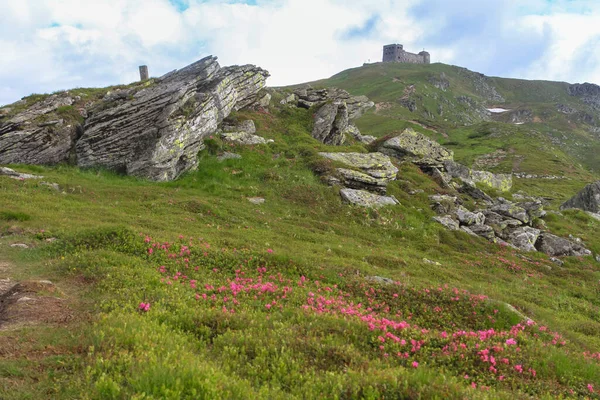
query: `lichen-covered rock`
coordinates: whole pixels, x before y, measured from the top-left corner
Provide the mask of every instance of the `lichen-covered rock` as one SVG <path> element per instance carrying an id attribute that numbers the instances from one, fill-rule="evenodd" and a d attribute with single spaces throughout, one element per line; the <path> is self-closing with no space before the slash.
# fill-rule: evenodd
<path id="1" fill-rule="evenodd" d="M 343 200 L 348 203 L 360 206 L 366 207 L 377 208 L 389 205 L 394 205 L 399 204 L 398 200 L 392 196 L 382 196 L 371 193 L 367 191 L 345 188 L 340 190 L 340 194 Z"/>
<path id="2" fill-rule="evenodd" d="M 501 201 L 492 207 L 491 210 L 501 215 L 515 219 L 516 219 L 526 224 L 530 222 L 530 217 L 527 211 L 523 208 L 515 204 L 506 201 L 501 198 Z"/>
<path id="3" fill-rule="evenodd" d="M 477 235 L 485 238 L 491 241 L 495 241 L 495 233 L 493 228 L 487 225 L 484 225 L 481 224 L 477 225 L 472 225 L 468 227 L 468 229 Z"/>
<path id="4" fill-rule="evenodd" d="M 67 93 L 50 96 L 5 121 L 0 120 L 0 164 L 54 164 L 68 160 L 76 135 L 76 126 L 65 121 L 57 116 L 54 112 L 61 107 L 73 105 L 74 99 Z"/>
<path id="5" fill-rule="evenodd" d="M 461 186 L 457 187 L 459 192 L 467 195 L 476 200 L 480 200 L 488 204 L 493 204 L 493 199 L 486 193 L 480 189 L 470 183 L 464 182 Z"/>
<path id="6" fill-rule="evenodd" d="M 337 101 L 326 103 L 318 109 L 314 115 L 314 124 L 312 134 L 313 137 L 325 144 L 332 145 L 340 145 L 344 143 L 346 138 L 345 133 L 348 129 L 349 124 L 348 109 L 344 102 Z"/>
<path id="7" fill-rule="evenodd" d="M 463 206 L 459 206 L 456 211 L 456 216 L 460 223 L 467 226 L 476 225 L 482 225 L 485 221 L 485 217 L 483 213 L 479 212 L 475 213 L 470 211 Z"/>
<path id="8" fill-rule="evenodd" d="M 183 173 L 197 166 L 197 152 L 203 148 L 203 139 L 216 132 L 219 124 L 232 111 L 241 109 L 256 102 L 258 94 L 265 85 L 265 80 L 269 75 L 266 71 L 251 65 L 221 68 L 214 57 L 207 57 L 185 68 L 170 73 L 158 79 L 156 84 L 137 91 L 130 97 L 92 109 L 84 127 L 83 135 L 76 145 L 77 161 L 80 167 L 100 166 L 159 181 L 173 180 Z"/>
<path id="9" fill-rule="evenodd" d="M 357 140 L 365 144 L 369 144 L 375 141 L 377 139 L 373 136 L 367 135 L 362 135 L 358 128 L 357 127 L 353 125 L 349 125 L 345 132 L 344 133 L 349 135 L 356 139 Z"/>
<path id="10" fill-rule="evenodd" d="M 474 170 L 453 161 L 446 161 L 444 164 L 444 168 L 451 177 L 460 179 L 465 182 L 473 185 L 479 183 L 500 191 L 509 191 L 512 187 L 513 183 L 511 174 L 496 174 L 486 171 Z"/>
<path id="11" fill-rule="evenodd" d="M 450 215 L 445 215 L 447 216 L 438 216 L 432 217 L 433 221 L 437 222 L 445 227 L 450 230 L 459 230 L 460 226 L 458 221 L 454 220 Z"/>
<path id="12" fill-rule="evenodd" d="M 531 220 L 538 218 L 543 218 L 547 214 L 543 207 L 543 203 L 540 201 L 533 201 L 529 202 L 525 202 L 517 203 L 518 206 L 526 210 Z"/>
<path id="13" fill-rule="evenodd" d="M 381 153 L 318 153 L 323 157 L 346 165 L 354 169 L 338 168 L 337 170 L 341 177 L 343 185 L 351 188 L 372 190 L 384 194 L 388 183 L 396 179 L 398 168 L 393 165 L 389 157 Z"/>
<path id="14" fill-rule="evenodd" d="M 535 246 L 536 243 L 541 231 L 537 229 L 530 227 L 525 226 L 514 229 L 507 237 L 507 241 L 519 249 L 525 251 L 529 252 L 533 252 L 537 250 Z"/>
<path id="15" fill-rule="evenodd" d="M 242 156 L 239 154 L 234 153 L 230 152 L 224 152 L 224 153 L 218 156 L 217 159 L 220 162 L 232 159 L 242 159 Z"/>
<path id="16" fill-rule="evenodd" d="M 440 195 L 433 195 L 428 197 L 432 204 L 431 206 L 433 211 L 440 215 L 446 215 L 454 213 L 458 203 L 458 199 L 456 196 Z"/>
<path id="17" fill-rule="evenodd" d="M 381 146 L 379 150 L 383 153 L 402 160 L 408 160 L 418 165 L 430 167 L 443 167 L 444 162 L 453 159 L 453 152 L 445 148 L 434 141 L 419 133 L 409 128 L 404 131 L 399 135 L 384 142 Z"/>
<path id="18" fill-rule="evenodd" d="M 259 136 L 252 134 L 244 132 L 223 132 L 221 135 L 222 139 L 226 142 L 232 143 L 238 145 L 256 145 L 269 143 L 269 141 Z"/>
<path id="19" fill-rule="evenodd" d="M 546 232 L 540 234 L 540 235 L 535 244 L 536 249 L 539 251 L 554 257 L 561 256 L 585 256 L 593 254 L 580 244 L 572 242 L 568 240 Z"/>
<path id="20" fill-rule="evenodd" d="M 561 210 L 575 208 L 594 213 L 600 213 L 600 181 L 598 181 L 588 185 L 572 198 L 567 201 L 560 206 Z"/>
<path id="21" fill-rule="evenodd" d="M 256 134 L 256 128 L 253 120 L 245 120 L 238 123 L 228 123 L 224 122 L 221 127 L 222 131 L 226 133 L 237 132 L 241 132 L 251 134 Z"/>

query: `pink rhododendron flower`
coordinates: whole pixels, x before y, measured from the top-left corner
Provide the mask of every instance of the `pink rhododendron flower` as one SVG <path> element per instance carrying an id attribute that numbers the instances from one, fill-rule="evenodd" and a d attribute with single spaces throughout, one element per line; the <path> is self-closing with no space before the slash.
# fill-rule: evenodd
<path id="1" fill-rule="evenodd" d="M 515 339 L 511 338 L 510 338 L 504 342 L 508 345 L 516 345 L 517 343 Z"/>
<path id="2" fill-rule="evenodd" d="M 150 307 L 150 303 L 147 303 L 141 302 L 139 305 L 138 309 L 143 312 L 145 312 L 149 311 Z"/>
<path id="3" fill-rule="evenodd" d="M 418 368 L 419 364 L 419 363 L 415 361 L 412 363 L 412 367 L 414 368 Z"/>

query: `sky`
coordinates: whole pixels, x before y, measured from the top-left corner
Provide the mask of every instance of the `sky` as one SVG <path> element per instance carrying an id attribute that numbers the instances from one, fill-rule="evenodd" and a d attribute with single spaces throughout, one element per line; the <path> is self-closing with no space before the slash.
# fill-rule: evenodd
<path id="1" fill-rule="evenodd" d="M 150 76 L 159 76 L 209 55 L 217 56 L 221 65 L 254 64 L 270 71 L 269 86 L 280 86 L 326 78 L 346 69 L 381 60 L 383 44 L 402 43 L 407 51 L 418 52 L 424 49 L 430 52 L 432 61 L 462 66 L 487 75 L 520 78 L 600 83 L 600 1 L 595 0 L 81 0 L 0 0 L 0 105 L 9 104 L 33 93 L 47 93 L 77 87 L 98 87 L 128 83 L 139 79 L 138 65 L 149 65 Z"/>

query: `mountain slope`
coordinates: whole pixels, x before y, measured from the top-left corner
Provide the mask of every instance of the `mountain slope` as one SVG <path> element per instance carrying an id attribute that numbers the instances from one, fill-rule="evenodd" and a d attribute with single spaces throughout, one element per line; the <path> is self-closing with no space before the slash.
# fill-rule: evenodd
<path id="1" fill-rule="evenodd" d="M 456 195 L 411 163 L 394 161 L 398 177 L 385 188 L 400 204 L 379 209 L 352 207 L 340 201 L 339 186 L 329 186 L 320 176 L 338 166 L 319 157 L 319 152 L 369 152 L 365 145 L 349 137 L 342 146 L 328 146 L 313 138 L 314 110 L 281 104 L 290 89 L 277 89 L 267 109 L 236 111 L 225 120 L 230 125 L 253 119 L 258 136 L 275 142 L 248 146 L 226 142 L 217 134 L 206 138 L 197 160 L 198 168 L 171 182 L 152 182 L 100 169 L 80 169 L 71 165 L 45 166 L 11 165 L 14 169 L 45 177 L 21 180 L 0 176 L 0 279 L 11 278 L 13 282 L 50 279 L 60 291 L 17 292 L 20 301 L 0 302 L 0 367 L 0 398 L 199 399 L 437 398 L 442 399 L 600 398 L 600 267 L 593 257 L 563 257 L 556 262 L 540 252 L 526 253 L 457 231 L 449 231 L 431 220 L 430 195 Z M 486 107 L 507 105 L 512 92 L 498 84 L 484 86 L 473 73 L 447 66 L 375 65 L 348 71 L 316 84 L 340 86 L 358 94 L 368 94 L 380 107 L 355 121 L 365 135 L 386 136 L 408 125 L 452 147 L 460 160 L 494 170 L 563 175 L 570 179 L 515 179 L 515 188 L 501 195 L 513 200 L 525 194 L 552 197 L 544 223 L 555 235 L 577 237 L 595 254 L 600 253 L 599 222 L 580 210 L 558 211 L 558 206 L 595 177 L 559 146 L 552 143 L 538 121 L 520 125 L 499 121 L 484 121 Z M 62 320 L 51 319 L 42 311 L 36 320 L 20 308 L 56 297 L 70 308 Z M 429 68 L 439 77 L 443 71 L 450 85 L 445 92 L 429 82 Z M 406 99 L 415 101 L 417 110 L 410 112 L 401 100 L 412 81 L 416 89 Z M 578 99 L 561 98 L 569 107 L 586 109 Z M 560 93 L 564 84 L 550 84 L 548 91 Z M 474 207 L 474 201 L 463 196 L 464 205 Z M 434 114 L 439 101 L 444 115 Z M 468 118 L 476 125 L 463 126 Z"/>

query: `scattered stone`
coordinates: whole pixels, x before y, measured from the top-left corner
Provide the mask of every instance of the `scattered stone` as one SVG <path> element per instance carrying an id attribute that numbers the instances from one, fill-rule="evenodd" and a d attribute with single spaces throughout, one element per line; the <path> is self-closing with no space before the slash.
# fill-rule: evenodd
<path id="1" fill-rule="evenodd" d="M 376 283 L 390 285 L 395 283 L 392 279 L 378 276 L 370 276 L 365 278 L 366 280 L 371 281 Z"/>
<path id="2" fill-rule="evenodd" d="M 395 197 L 391 196 L 382 196 L 374 194 L 364 190 L 358 190 L 345 188 L 340 190 L 340 194 L 343 200 L 348 203 L 360 206 L 366 207 L 377 208 L 390 205 L 396 205 L 400 203 Z"/>
<path id="3" fill-rule="evenodd" d="M 451 160 L 449 160 L 444 162 L 444 168 L 451 177 L 460 179 L 464 182 L 475 186 L 475 184 L 480 183 L 500 191 L 509 191 L 512 187 L 513 183 L 511 174 L 496 174 L 486 171 L 472 170 L 465 166 Z"/>
<path id="4" fill-rule="evenodd" d="M 244 132 L 242 133 L 255 134 L 256 130 L 255 124 L 253 120 L 245 120 L 236 124 L 225 122 L 224 121 L 221 128 L 223 132 L 227 133 Z"/>
<path id="5" fill-rule="evenodd" d="M 27 249 L 30 247 L 26 244 L 18 243 L 16 244 L 11 244 L 10 247 L 15 248 Z"/>
<path id="6" fill-rule="evenodd" d="M 555 257 L 550 257 L 550 261 L 559 266 L 563 266 L 565 262 Z"/>
<path id="7" fill-rule="evenodd" d="M 242 156 L 238 154 L 229 152 L 225 152 L 216 158 L 220 162 L 231 159 L 242 159 Z"/>
<path id="8" fill-rule="evenodd" d="M 430 260 L 426 258 L 423 258 L 423 262 L 427 264 L 430 264 L 438 266 L 442 266 L 442 264 L 438 262 Z"/>
<path id="9" fill-rule="evenodd" d="M 420 189 L 415 189 L 417 190 L 413 190 L 409 191 L 410 196 L 411 195 L 415 195 L 420 194 L 425 192 L 424 190 Z"/>
<path id="10" fill-rule="evenodd" d="M 60 191 L 61 190 L 59 185 L 57 183 L 41 182 L 40 181 L 40 185 L 46 186 L 56 191 Z"/>
<path id="11" fill-rule="evenodd" d="M 253 204 L 258 205 L 264 204 L 266 200 L 264 198 L 258 197 L 253 197 L 246 199 Z"/>
<path id="12" fill-rule="evenodd" d="M 250 133 L 244 132 L 225 132 L 220 135 L 224 141 L 232 143 L 238 145 L 258 145 L 265 144 L 273 142 L 273 140 L 267 140 L 262 137 Z"/>
<path id="13" fill-rule="evenodd" d="M 399 135 L 384 142 L 381 146 L 379 150 L 383 153 L 402 160 L 407 160 L 421 166 L 442 168 L 444 162 L 453 159 L 453 152 L 443 147 L 436 142 L 419 133 L 409 128 L 404 131 Z"/>
<path id="14" fill-rule="evenodd" d="M 469 228 L 465 226 L 461 226 L 460 229 L 462 231 L 472 236 L 479 236 Z"/>
<path id="15" fill-rule="evenodd" d="M 33 175 L 24 173 L 20 173 L 15 171 L 12 169 L 4 167 L 0 167 L 0 176 L 4 175 L 17 180 L 36 179 L 42 179 L 43 177 L 44 176 Z"/>
<path id="16" fill-rule="evenodd" d="M 579 209 L 593 213 L 600 213 L 600 181 L 598 181 L 588 185 L 572 198 L 562 204 L 560 208 L 561 210 L 574 208 Z"/>
<path id="17" fill-rule="evenodd" d="M 20 297 L 17 301 L 17 303 L 29 302 L 36 301 L 34 300 L 36 299 L 24 296 L 22 297 Z"/>
<path id="18" fill-rule="evenodd" d="M 531 202 L 525 202 L 517 203 L 517 207 L 518 206 L 526 210 L 526 211 L 529 216 L 530 220 L 537 218 L 543 218 L 547 214 L 545 210 L 544 212 L 542 201 L 533 201 Z"/>
<path id="19" fill-rule="evenodd" d="M 600 262 L 600 254 L 596 254 L 595 256 L 595 260 L 598 262 Z"/>
<path id="20" fill-rule="evenodd" d="M 508 236 L 508 242 L 512 244 L 521 250 L 529 252 L 537 251 L 535 245 L 538 238 L 541 232 L 537 229 L 529 227 L 520 227 L 513 230 Z"/>
<path id="21" fill-rule="evenodd" d="M 445 227 L 450 230 L 459 230 L 460 225 L 457 221 L 453 219 L 450 215 L 445 215 L 447 216 L 436 216 L 431 219 L 439 223 Z"/>
<path id="22" fill-rule="evenodd" d="M 540 235 L 535 244 L 536 249 L 539 251 L 554 257 L 559 256 L 584 256 L 591 255 L 591 252 L 578 243 L 574 243 L 568 240 L 546 232 L 545 232 Z"/>

